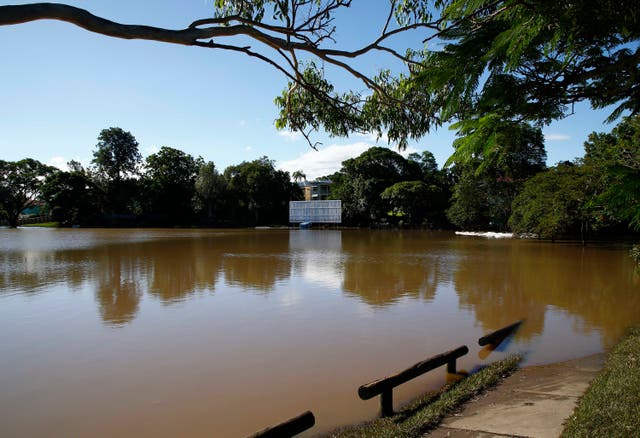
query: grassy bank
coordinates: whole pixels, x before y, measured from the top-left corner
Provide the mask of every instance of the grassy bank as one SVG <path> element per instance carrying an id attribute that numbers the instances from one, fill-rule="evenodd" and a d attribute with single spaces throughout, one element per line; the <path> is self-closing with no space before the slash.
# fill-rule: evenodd
<path id="1" fill-rule="evenodd" d="M 495 385 L 501 380 L 516 370 L 521 357 L 517 356 L 512 356 L 489 366 L 463 380 L 447 386 L 438 392 L 429 394 L 417 400 L 392 417 L 372 421 L 361 425 L 340 429 L 333 432 L 327 436 L 344 438 L 361 437 L 418 437 L 437 426 L 444 417 L 466 401 Z"/>
<path id="2" fill-rule="evenodd" d="M 640 432 L 640 328 L 634 328 L 611 352 L 603 369 L 599 376 L 594 379 L 586 393 L 581 399 L 574 413 L 570 418 L 563 433 L 563 437 L 611 437 L 638 436 Z"/>
<path id="3" fill-rule="evenodd" d="M 41 227 L 52 228 L 56 228 L 60 226 L 60 222 L 44 222 L 42 223 L 25 224 L 19 226 L 21 227 Z"/>

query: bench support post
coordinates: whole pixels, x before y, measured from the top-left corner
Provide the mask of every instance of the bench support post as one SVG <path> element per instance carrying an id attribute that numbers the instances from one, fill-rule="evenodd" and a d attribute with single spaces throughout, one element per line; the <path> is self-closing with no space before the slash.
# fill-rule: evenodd
<path id="1" fill-rule="evenodd" d="M 389 417 L 394 414 L 393 407 L 393 388 L 388 388 L 383 391 L 380 395 L 380 402 L 381 414 L 380 412 L 381 417 Z"/>

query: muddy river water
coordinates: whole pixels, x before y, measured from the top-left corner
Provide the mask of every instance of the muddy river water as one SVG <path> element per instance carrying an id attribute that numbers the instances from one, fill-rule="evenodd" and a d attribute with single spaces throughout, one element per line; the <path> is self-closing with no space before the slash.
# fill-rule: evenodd
<path id="1" fill-rule="evenodd" d="M 318 230 L 66 230 L 28 229 L 0 229 L 0 424 L 2 436 L 192 436 L 241 437 L 310 409 L 317 418 L 311 436 L 341 425 L 363 421 L 376 415 L 379 400 L 360 401 L 357 386 L 403 369 L 416 362 L 463 344 L 471 350 L 458 364 L 467 371 L 515 351 L 525 353 L 525 364 L 549 363 L 600 352 L 612 346 L 631 324 L 640 322 L 640 278 L 625 246 L 582 246 L 578 244 L 481 238 L 422 231 Z M 477 344 L 478 337 L 522 318 L 527 319 L 505 351 L 484 356 Z M 444 383 L 445 371 L 440 368 L 395 390 L 396 406 Z"/>

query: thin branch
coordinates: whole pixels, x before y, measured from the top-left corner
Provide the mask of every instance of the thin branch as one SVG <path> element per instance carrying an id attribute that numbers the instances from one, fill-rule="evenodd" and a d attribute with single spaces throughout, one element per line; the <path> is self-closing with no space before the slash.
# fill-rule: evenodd
<path id="1" fill-rule="evenodd" d="M 333 0 L 331 4 L 328 5 L 324 8 L 318 10 L 315 14 L 311 16 L 304 22 L 295 28 L 296 32 L 306 28 L 316 21 L 324 15 L 330 14 L 332 11 L 341 7 L 350 8 L 351 0 L 344 1 L 338 0 Z"/>
<path id="2" fill-rule="evenodd" d="M 392 0 L 390 7 L 388 16 L 386 20 L 385 25 L 381 33 L 383 35 L 387 33 L 387 30 L 393 16 L 393 13 L 396 7 L 396 1 L 398 0 Z"/>

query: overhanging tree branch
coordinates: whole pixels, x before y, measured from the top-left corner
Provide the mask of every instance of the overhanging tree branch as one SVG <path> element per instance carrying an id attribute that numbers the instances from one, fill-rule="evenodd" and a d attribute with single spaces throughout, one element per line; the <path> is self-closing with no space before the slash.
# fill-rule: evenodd
<path id="1" fill-rule="evenodd" d="M 635 2 L 631 0 L 603 0 L 599 2 L 553 3 L 542 0 L 434 0 L 388 1 L 389 10 L 381 16 L 380 33 L 353 50 L 327 46 L 336 37 L 334 21 L 337 11 L 350 7 L 353 0 L 216 0 L 213 17 L 194 21 L 185 29 L 167 29 L 150 26 L 117 23 L 94 15 L 83 9 L 63 4 L 47 3 L 0 6 L 0 26 L 49 19 L 71 23 L 89 31 L 117 38 L 138 39 L 237 52 L 260 60 L 277 69 L 290 83 L 276 102 L 282 111 L 275 125 L 300 131 L 313 147 L 308 133 L 322 127 L 330 134 L 345 135 L 355 130 L 387 131 L 391 140 L 406 146 L 406 138 L 417 138 L 442 123 L 468 120 L 489 115 L 507 120 L 527 120 L 546 124 L 567 114 L 566 106 L 587 99 L 596 109 L 615 104 L 619 106 L 610 117 L 618 117 L 622 111 L 639 112 L 640 49 L 636 48 L 640 35 Z M 407 72 L 399 75 L 383 71 L 376 76 L 355 64 L 359 57 L 378 52 L 404 62 Z M 329 64 L 364 83 L 365 92 L 337 92 L 324 75 L 324 67 Z M 392 45 L 397 35 L 422 30 L 421 41 L 447 43 L 434 49 L 407 50 L 405 55 Z M 271 17 L 264 17 L 271 8 Z"/>
<path id="2" fill-rule="evenodd" d="M 363 82 L 365 87 L 384 96 L 386 92 L 373 78 L 354 67 L 347 61 L 361 56 L 374 50 L 382 51 L 407 63 L 413 61 L 381 43 L 388 38 L 402 32 L 417 28 L 426 24 L 413 24 L 389 30 L 389 18 L 381 35 L 374 41 L 357 50 L 349 51 L 322 47 L 321 43 L 327 39 L 332 40 L 334 31 L 332 14 L 336 9 L 350 7 L 351 0 L 330 0 L 318 3 L 305 0 L 291 0 L 290 5 L 278 4 L 281 11 L 287 11 L 286 15 L 279 18 L 283 25 L 266 23 L 243 14 L 242 10 L 226 15 L 196 20 L 185 29 L 168 29 L 151 26 L 119 23 L 95 15 L 83 9 L 65 4 L 45 3 L 0 6 L 0 26 L 12 25 L 40 20 L 57 20 L 73 24 L 88 31 L 116 38 L 149 40 L 173 44 L 239 52 L 262 61 L 277 69 L 291 81 L 297 84 L 325 103 L 336 108 L 354 108 L 352 103 L 320 91 L 314 85 L 304 80 L 303 67 L 299 60 L 298 53 L 317 58 L 323 62 L 335 66 Z M 220 42 L 238 36 L 248 38 L 284 57 L 287 63 L 281 64 L 265 52 L 253 49 L 250 45 Z M 307 17 L 300 20 L 299 9 L 302 5 L 307 8 Z M 395 3 L 391 2 L 390 18 Z M 309 139 L 307 132 L 304 138 Z"/>

